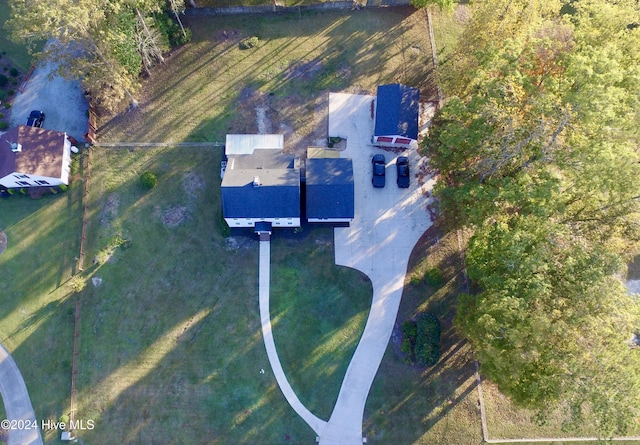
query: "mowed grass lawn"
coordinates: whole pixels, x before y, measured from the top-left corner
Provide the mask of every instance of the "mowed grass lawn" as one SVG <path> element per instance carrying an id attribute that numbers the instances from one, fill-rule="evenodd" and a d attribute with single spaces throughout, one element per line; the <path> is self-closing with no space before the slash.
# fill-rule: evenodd
<path id="1" fill-rule="evenodd" d="M 188 148 L 113 150 L 95 148 L 93 161 L 87 269 L 83 277 L 103 281 L 97 286 L 90 280 L 81 294 L 82 310 L 76 419 L 95 419 L 96 429 L 79 433 L 86 443 L 313 443 L 314 433 L 286 403 L 271 372 L 262 340 L 257 292 L 258 244 L 255 236 L 237 237 L 238 247 L 229 248 L 220 226 L 219 162 L 222 150 Z M 343 374 L 363 327 L 371 297 L 371 286 L 356 272 L 334 266 L 330 230 L 325 228 L 276 238 L 272 245 L 274 294 L 272 312 L 276 342 L 283 350 L 283 367 L 291 372 L 294 384 L 303 381 L 301 399 L 325 412 L 337 395 Z M 158 174 L 157 188 L 145 192 L 139 184 L 138 175 L 147 169 Z M 337 278 L 333 286 L 326 286 L 329 275 Z"/>
<path id="2" fill-rule="evenodd" d="M 34 200 L 20 194 L 0 200 L 0 229 L 6 233 L 8 240 L 7 250 L 0 257 L 0 341 L 11 353 L 22 373 L 38 419 L 57 420 L 68 408 L 71 389 L 71 367 L 73 348 L 73 322 L 74 292 L 71 277 L 76 271 L 76 258 L 79 252 L 79 245 L 81 225 L 81 188 L 73 185 L 67 192 Z"/>
<path id="3" fill-rule="evenodd" d="M 192 42 L 174 51 L 164 64 L 155 68 L 152 77 L 143 83 L 139 107 L 114 118 L 102 118 L 98 134 L 101 141 L 223 141 L 228 132 L 258 132 L 255 106 L 265 107 L 267 119 L 273 124 L 266 130 L 285 133 L 285 141 L 303 137 L 317 130 L 326 139 L 327 126 L 316 115 L 327 113 L 328 91 L 343 91 L 374 94 L 378 85 L 397 81 L 424 88 L 430 83 L 425 74 L 431 65 L 431 50 L 424 11 L 416 11 L 412 8 L 397 9 L 255 16 L 188 17 L 185 21 L 193 31 Z M 239 41 L 252 35 L 260 38 L 256 47 L 244 50 L 239 49 Z"/>

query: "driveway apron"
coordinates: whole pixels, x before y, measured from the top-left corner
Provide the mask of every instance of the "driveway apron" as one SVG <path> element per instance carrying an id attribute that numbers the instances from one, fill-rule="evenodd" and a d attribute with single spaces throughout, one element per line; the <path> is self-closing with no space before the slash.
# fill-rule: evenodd
<path id="1" fill-rule="evenodd" d="M 7 419 L 29 425 L 29 428 L 10 428 L 8 431 L 8 445 L 42 445 L 43 442 L 26 386 L 19 370 L 14 360 L 4 346 L 0 345 L 0 390 L 5 408 Z"/>

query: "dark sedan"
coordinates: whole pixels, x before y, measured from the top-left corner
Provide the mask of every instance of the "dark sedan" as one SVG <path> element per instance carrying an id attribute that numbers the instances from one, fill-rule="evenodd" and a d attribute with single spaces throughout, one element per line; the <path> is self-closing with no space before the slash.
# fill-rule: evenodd
<path id="1" fill-rule="evenodd" d="M 385 171 L 386 161 L 384 155 L 380 154 L 375 154 L 372 159 L 373 170 L 372 175 L 372 182 L 373 186 L 377 188 L 381 188 L 385 186 Z"/>
<path id="2" fill-rule="evenodd" d="M 410 175 L 409 162 L 407 157 L 402 156 L 398 158 L 396 162 L 397 174 L 397 186 L 401 188 L 408 188 L 410 184 Z"/>
<path id="3" fill-rule="evenodd" d="M 37 110 L 32 110 L 28 118 L 26 124 L 27 126 L 38 127 L 42 127 L 43 122 L 45 118 L 45 114 L 41 111 Z"/>

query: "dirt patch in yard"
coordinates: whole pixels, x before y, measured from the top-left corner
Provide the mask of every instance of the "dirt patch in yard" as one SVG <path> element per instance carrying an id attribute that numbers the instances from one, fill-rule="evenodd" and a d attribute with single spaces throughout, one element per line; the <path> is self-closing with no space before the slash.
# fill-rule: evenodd
<path id="1" fill-rule="evenodd" d="M 314 60 L 303 62 L 302 61 L 291 64 L 287 72 L 285 77 L 287 80 L 298 79 L 309 80 L 313 78 L 322 70 L 323 66 L 322 62 L 318 59 L 314 59 Z"/>
<path id="2" fill-rule="evenodd" d="M 7 246 L 8 240 L 7 235 L 2 231 L 0 231 L 0 255 L 5 252 Z"/>
<path id="3" fill-rule="evenodd" d="M 119 198 L 116 194 L 112 194 L 108 196 L 100 217 L 101 226 L 106 227 L 110 226 L 111 222 L 113 222 L 117 216 L 118 208 L 120 204 Z"/>
<path id="4" fill-rule="evenodd" d="M 166 210 L 162 213 L 161 219 L 163 224 L 169 227 L 175 227 L 190 219 L 191 215 L 187 207 L 185 206 L 180 206 L 176 207 L 172 207 Z"/>
<path id="5" fill-rule="evenodd" d="M 189 199 L 194 200 L 198 198 L 201 192 L 205 187 L 206 183 L 205 179 L 202 175 L 195 172 L 189 172 L 184 178 L 182 184 L 184 190 L 186 194 Z"/>

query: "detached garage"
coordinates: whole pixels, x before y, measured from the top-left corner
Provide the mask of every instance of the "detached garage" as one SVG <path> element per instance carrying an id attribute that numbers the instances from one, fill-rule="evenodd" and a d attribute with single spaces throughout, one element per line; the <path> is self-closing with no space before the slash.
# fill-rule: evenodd
<path id="1" fill-rule="evenodd" d="M 419 89 L 399 84 L 378 85 L 375 112 L 375 127 L 372 141 L 373 145 L 396 148 L 409 148 L 418 142 Z"/>

